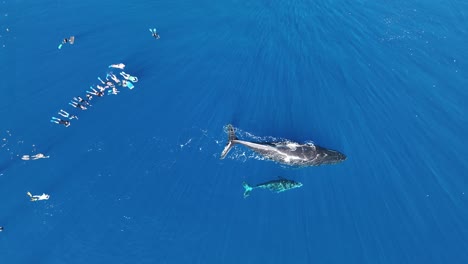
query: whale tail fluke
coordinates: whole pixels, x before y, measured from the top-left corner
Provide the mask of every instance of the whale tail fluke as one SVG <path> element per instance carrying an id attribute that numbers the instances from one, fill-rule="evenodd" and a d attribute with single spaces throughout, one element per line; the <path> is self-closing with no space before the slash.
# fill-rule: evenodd
<path id="1" fill-rule="evenodd" d="M 244 195 L 243 193 L 244 198 L 247 198 L 250 194 L 250 193 L 253 189 L 254 188 L 250 186 L 250 185 L 245 182 L 242 183 L 242 184 L 244 188 Z"/>
<path id="2" fill-rule="evenodd" d="M 228 134 L 228 141 L 221 155 L 220 159 L 224 159 L 225 157 L 228 153 L 235 143 L 234 141 L 238 139 L 237 138 L 235 134 L 235 130 L 233 126 L 230 124 L 228 124 L 226 129 Z"/>

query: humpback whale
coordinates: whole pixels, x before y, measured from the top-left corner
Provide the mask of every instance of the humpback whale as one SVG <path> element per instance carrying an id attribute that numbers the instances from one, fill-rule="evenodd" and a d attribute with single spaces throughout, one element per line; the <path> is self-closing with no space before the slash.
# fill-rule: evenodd
<path id="1" fill-rule="evenodd" d="M 273 180 L 263 183 L 258 184 L 254 186 L 252 186 L 245 182 L 243 182 L 244 192 L 244 198 L 247 198 L 252 190 L 257 188 L 266 189 L 267 189 L 273 192 L 278 193 L 293 189 L 302 187 L 302 183 L 293 181 L 293 180 L 286 179 L 282 177 L 278 177 L 278 179 L 277 180 Z"/>
<path id="2" fill-rule="evenodd" d="M 279 142 L 261 142 L 259 143 L 240 140 L 236 137 L 234 127 L 230 123 L 227 127 L 228 140 L 227 144 L 221 154 L 220 159 L 224 159 L 233 146 L 237 144 L 247 147 L 266 158 L 277 162 L 283 164 L 291 166 L 297 166 L 301 167 L 306 166 L 314 166 L 339 163 L 345 160 L 346 156 L 338 151 L 327 149 L 311 143 L 301 144 L 289 141 Z"/>

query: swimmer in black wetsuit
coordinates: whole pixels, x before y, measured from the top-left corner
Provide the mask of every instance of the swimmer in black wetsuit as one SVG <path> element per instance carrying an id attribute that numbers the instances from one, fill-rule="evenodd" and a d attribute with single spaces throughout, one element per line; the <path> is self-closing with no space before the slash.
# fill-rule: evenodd
<path id="1" fill-rule="evenodd" d="M 100 91 L 95 90 L 94 88 L 90 87 L 92 91 L 85 91 L 89 94 L 96 95 L 94 96 L 102 97 L 104 94 L 105 88 L 100 89 Z"/>
<path id="2" fill-rule="evenodd" d="M 159 39 L 160 37 L 161 36 L 157 33 L 156 28 L 152 29 L 149 29 L 152 34 L 152 35 L 155 39 Z"/>
<path id="3" fill-rule="evenodd" d="M 65 111 L 61 109 L 58 113 L 58 114 L 71 120 L 72 119 L 78 119 L 78 118 L 76 115 L 72 115 Z"/>
<path id="4" fill-rule="evenodd" d="M 64 120 L 54 117 L 52 117 L 50 121 L 51 122 L 58 124 L 65 125 L 63 126 L 67 127 L 71 125 L 70 121 L 66 120 Z"/>
<path id="5" fill-rule="evenodd" d="M 71 43 L 69 44 L 74 44 L 74 41 L 75 37 L 73 36 L 69 37 L 71 38 L 67 38 L 63 39 L 62 44 Z"/>
<path id="6" fill-rule="evenodd" d="M 82 106 L 81 104 L 74 101 L 72 101 L 68 103 L 70 104 L 70 105 L 76 108 L 78 108 L 82 110 L 87 110 L 87 106 L 86 108 L 83 104 Z"/>
<path id="7" fill-rule="evenodd" d="M 86 100 L 82 98 L 79 96 L 78 97 L 74 97 L 73 100 L 74 100 L 81 104 L 85 105 L 90 106 L 90 103 Z"/>

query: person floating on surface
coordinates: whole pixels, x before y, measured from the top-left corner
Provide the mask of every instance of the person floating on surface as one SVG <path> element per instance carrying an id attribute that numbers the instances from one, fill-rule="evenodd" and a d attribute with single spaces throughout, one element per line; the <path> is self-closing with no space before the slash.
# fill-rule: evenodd
<path id="1" fill-rule="evenodd" d="M 127 80 L 136 83 L 134 82 L 138 82 L 138 78 L 134 76 L 132 76 L 122 71 L 121 73 L 120 71 L 120 75 Z"/>
<path id="2" fill-rule="evenodd" d="M 0 227 L 0 231 L 1 233 L 4 229 L 1 225 Z"/>
<path id="3" fill-rule="evenodd" d="M 82 110 L 88 110 L 86 109 L 88 108 L 83 105 L 74 101 L 72 101 L 68 103 L 70 104 L 70 105 L 76 108 L 78 108 Z"/>
<path id="4" fill-rule="evenodd" d="M 71 37 L 67 39 L 66 37 L 62 42 L 62 44 L 66 44 L 67 43 L 72 44 L 70 45 L 74 44 L 75 37 L 73 36 L 71 36 Z"/>
<path id="5" fill-rule="evenodd" d="M 111 95 L 109 94 L 117 95 L 120 91 L 116 89 L 118 88 L 114 87 L 110 90 L 108 90 L 108 94 Z"/>
<path id="6" fill-rule="evenodd" d="M 109 88 L 114 86 L 114 84 L 106 79 L 106 82 L 105 82 L 99 77 L 96 78 L 101 82 L 101 83 L 105 85 L 104 89 Z M 100 89 L 102 89 L 99 86 L 99 85 L 96 86 Z M 90 88 L 92 89 L 92 85 Z M 103 89 L 102 91 L 104 91 Z"/>
<path id="7" fill-rule="evenodd" d="M 39 153 L 38 154 L 30 156 L 31 155 L 23 155 L 21 159 L 24 160 L 33 160 L 42 159 L 49 158 L 49 156 L 47 156 L 43 155 L 45 154 Z"/>
<path id="8" fill-rule="evenodd" d="M 121 63 L 117 64 L 113 64 L 109 65 L 109 68 L 113 68 L 122 69 L 122 71 L 125 67 L 125 64 Z"/>
<path id="9" fill-rule="evenodd" d="M 71 38 L 67 38 L 63 39 L 62 43 L 60 45 L 59 43 L 58 49 L 61 49 L 63 45 L 68 43 L 72 45 L 74 44 L 75 37 L 73 36 L 69 37 Z"/>
<path id="10" fill-rule="evenodd" d="M 29 192 L 27 192 L 28 197 L 29 196 L 31 201 L 33 202 L 43 200 L 48 200 L 50 196 L 49 195 L 44 193 L 41 195 L 33 195 Z"/>
<path id="11" fill-rule="evenodd" d="M 152 34 L 153 37 L 157 39 L 160 39 L 160 35 L 157 33 L 156 28 L 152 28 L 154 29 L 149 29 L 149 30 Z"/>
<path id="12" fill-rule="evenodd" d="M 128 89 L 133 89 L 134 87 L 134 86 L 132 82 L 126 80 L 122 80 L 122 86 L 125 87 L 130 88 Z"/>
<path id="13" fill-rule="evenodd" d="M 71 120 L 73 119 L 77 119 L 79 118 L 75 115 L 71 115 L 67 112 L 61 109 L 58 113 L 60 115 Z"/>
<path id="14" fill-rule="evenodd" d="M 104 93 L 103 91 L 106 89 L 104 88 L 102 88 L 102 89 L 98 87 L 100 90 L 100 91 L 95 90 L 94 88 L 90 87 L 92 91 L 85 91 L 89 94 L 95 95 L 96 96 L 101 97 L 105 94 Z"/>
<path id="15" fill-rule="evenodd" d="M 116 84 L 121 85 L 121 81 L 112 73 L 108 73 L 106 77 L 106 80 L 108 80 L 108 78 L 111 78 Z"/>
<path id="16" fill-rule="evenodd" d="M 79 103 L 87 106 L 91 106 L 89 102 L 88 101 L 84 99 L 79 96 L 78 97 L 74 97 L 73 100 L 77 101 Z"/>
<path id="17" fill-rule="evenodd" d="M 103 87 L 99 85 L 96 85 L 96 88 L 98 88 L 100 92 L 103 92 L 108 88 L 110 87 L 106 86 Z M 90 85 L 90 89 L 96 92 L 98 92 L 91 86 Z"/>
<path id="18" fill-rule="evenodd" d="M 61 124 L 65 126 L 66 127 L 70 126 L 71 125 L 70 121 L 66 120 L 63 120 L 55 117 L 51 117 L 53 118 L 50 121 L 50 122 L 58 124 Z"/>

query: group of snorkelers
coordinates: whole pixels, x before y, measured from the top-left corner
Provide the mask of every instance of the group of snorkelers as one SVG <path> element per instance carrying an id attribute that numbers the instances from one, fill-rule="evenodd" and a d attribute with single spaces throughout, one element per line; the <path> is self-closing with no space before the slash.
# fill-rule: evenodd
<path id="1" fill-rule="evenodd" d="M 91 106 L 90 102 L 94 96 L 101 97 L 105 95 L 105 91 L 107 90 L 107 94 L 117 95 L 120 91 L 116 88 L 119 86 L 126 87 L 130 89 L 134 88 L 133 83 L 138 82 L 138 78 L 130 75 L 124 72 L 125 64 L 120 63 L 110 65 L 109 68 L 119 69 L 122 70 L 119 74 L 124 78 L 121 80 L 111 72 L 107 74 L 105 81 L 98 77 L 98 79 L 102 85 L 96 85 L 96 88 L 90 86 L 90 91 L 86 91 L 86 100 L 79 96 L 73 98 L 69 103 L 72 106 L 81 110 L 87 110 L 88 107 Z M 79 120 L 77 116 L 69 113 L 62 109 L 60 109 L 58 113 L 62 118 L 52 117 L 50 122 L 63 125 L 67 127 L 71 125 L 70 120 L 75 119 Z M 33 195 L 29 192 L 26 193 L 32 202 L 44 200 L 48 200 L 50 196 L 44 193 L 41 195 Z M 33 160 L 50 158 L 41 153 L 40 153 L 35 155 L 23 155 L 21 160 Z M 57 48 L 60 49 L 66 44 L 74 45 L 75 37 L 72 36 L 68 38 L 64 38 Z M 155 39 L 161 39 L 155 28 L 149 30 Z M 0 226 L 0 232 L 4 231 L 4 227 Z"/>
<path id="2" fill-rule="evenodd" d="M 103 97 L 106 93 L 109 95 L 116 95 L 120 92 L 117 87 L 121 86 L 126 88 L 133 89 L 134 87 L 133 83 L 138 82 L 138 78 L 124 72 L 125 64 L 121 63 L 109 65 L 109 68 L 114 69 L 118 69 L 122 71 L 118 74 L 123 78 L 119 79 L 116 75 L 111 72 L 107 73 L 105 80 L 103 80 L 99 77 L 97 78 L 101 83 L 94 86 L 96 87 L 90 86 L 90 90 L 86 91 L 85 99 L 79 96 L 73 98 L 69 103 L 72 107 L 82 110 L 87 110 L 89 106 L 93 106 L 89 102 L 95 97 Z M 79 119 L 76 115 L 71 114 L 61 108 L 58 113 L 61 117 L 52 117 L 50 122 L 62 125 L 66 127 L 70 126 L 72 119 Z"/>

